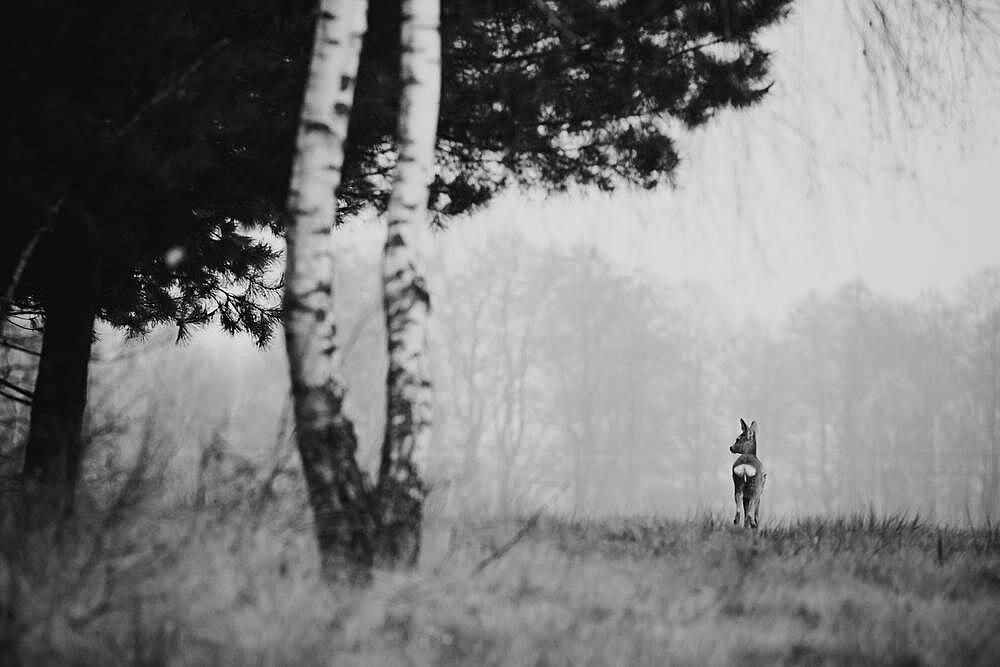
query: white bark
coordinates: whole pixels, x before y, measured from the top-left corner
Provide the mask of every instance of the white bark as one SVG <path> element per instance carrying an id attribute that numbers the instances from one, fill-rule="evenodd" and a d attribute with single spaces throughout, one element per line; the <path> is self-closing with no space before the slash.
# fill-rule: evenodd
<path id="1" fill-rule="evenodd" d="M 335 192 L 339 184 L 362 41 L 366 26 L 366 0 L 321 0 L 307 85 L 300 120 L 288 205 L 290 219 L 286 237 L 287 255 L 284 326 L 297 430 L 297 442 L 309 491 L 324 570 L 335 577 L 353 579 L 365 576 L 372 556 L 366 537 L 370 532 L 366 481 L 355 460 L 356 440 L 351 423 L 342 414 L 344 383 L 339 376 L 333 314 L 333 254 L 331 236 L 336 216 Z"/>
<path id="2" fill-rule="evenodd" d="M 337 380 L 332 356 L 335 352 L 332 304 L 333 253 L 331 235 L 336 215 L 335 192 L 340 183 L 344 149 L 365 22 L 366 0 L 321 0 L 314 47 L 296 144 L 296 153 L 289 196 L 290 224 L 287 231 L 286 304 L 286 337 L 293 382 L 312 388 L 324 387 Z"/>
<path id="3" fill-rule="evenodd" d="M 388 226 L 383 258 L 383 285 L 388 339 L 389 361 L 386 429 L 379 479 L 381 491 L 389 493 L 385 501 L 387 530 L 392 531 L 393 524 L 419 522 L 419 512 L 425 491 L 416 470 L 416 460 L 424 455 L 430 440 L 433 398 L 426 355 L 429 299 L 417 254 L 417 237 L 426 221 L 428 190 L 434 174 L 434 159 L 441 79 L 441 59 L 438 0 L 403 0 L 402 8 L 401 102 L 397 133 L 399 155 L 387 214 Z M 400 512 L 416 512 L 418 516 L 401 516 Z M 401 553 L 404 559 L 416 555 Z"/>

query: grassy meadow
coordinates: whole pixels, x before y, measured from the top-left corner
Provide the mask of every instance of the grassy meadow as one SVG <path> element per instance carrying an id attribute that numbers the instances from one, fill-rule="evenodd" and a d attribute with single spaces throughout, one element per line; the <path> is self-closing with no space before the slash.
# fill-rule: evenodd
<path id="1" fill-rule="evenodd" d="M 707 514 L 680 521 L 652 517 L 590 520 L 540 515 L 523 520 L 465 521 L 428 517 L 421 566 L 411 573 L 379 572 L 367 589 L 330 588 L 319 580 L 308 513 L 294 469 L 277 467 L 253 481 L 251 470 L 216 465 L 204 458 L 200 486 L 191 496 L 162 503 L 137 473 L 121 482 L 111 502 L 94 500 L 78 518 L 50 531 L 32 534 L 0 561 L 3 611 L 0 662 L 5 665 L 740 665 L 996 665 L 1000 652 L 1000 529 L 939 529 L 913 519 L 870 516 L 764 524 L 757 534 L 730 526 L 731 517 Z M 225 483 L 205 483 L 209 475 L 225 475 Z"/>
<path id="2" fill-rule="evenodd" d="M 430 497 L 421 564 L 412 572 L 378 571 L 370 588 L 333 588 L 320 581 L 310 515 L 282 401 L 288 393 L 279 373 L 255 356 L 239 365 L 217 361 L 233 352 L 220 342 L 218 355 L 164 346 L 161 352 L 96 365 L 102 381 L 92 390 L 89 448 L 76 518 L 6 545 L 0 554 L 0 665 L 150 665 L 518 666 L 805 665 L 1000 665 L 1000 527 L 985 525 L 941 528 L 917 518 L 873 513 L 837 517 L 775 519 L 766 493 L 759 532 L 733 528 L 732 514 L 709 510 L 688 516 L 572 517 L 555 509 L 518 519 L 493 519 L 448 507 L 447 492 Z M 722 485 L 717 508 L 729 506 L 728 488 Z M 720 446 L 723 472 L 731 456 Z"/>

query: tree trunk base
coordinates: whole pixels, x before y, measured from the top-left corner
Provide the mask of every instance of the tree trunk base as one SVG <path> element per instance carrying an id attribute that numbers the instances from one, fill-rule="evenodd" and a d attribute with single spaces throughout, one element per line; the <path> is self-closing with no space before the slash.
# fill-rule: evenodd
<path id="1" fill-rule="evenodd" d="M 412 489 L 384 484 L 379 489 L 378 502 L 380 507 L 378 528 L 375 543 L 375 562 L 377 566 L 390 569 L 415 567 L 419 562 L 422 534 L 424 493 L 422 488 Z"/>

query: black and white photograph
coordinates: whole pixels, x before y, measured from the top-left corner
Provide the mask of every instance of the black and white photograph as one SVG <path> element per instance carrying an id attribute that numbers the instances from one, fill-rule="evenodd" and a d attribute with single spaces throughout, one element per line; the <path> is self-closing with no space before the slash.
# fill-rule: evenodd
<path id="1" fill-rule="evenodd" d="M 3 4 L 0 214 L 0 664 L 4 667 L 431 667 L 1000 666 L 1000 0 L 9 0 Z"/>

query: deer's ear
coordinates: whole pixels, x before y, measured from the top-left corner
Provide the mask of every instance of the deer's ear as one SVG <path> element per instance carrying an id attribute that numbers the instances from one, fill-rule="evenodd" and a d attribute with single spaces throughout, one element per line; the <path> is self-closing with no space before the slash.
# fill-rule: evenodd
<path id="1" fill-rule="evenodd" d="M 750 425 L 749 427 L 749 431 L 754 435 L 756 435 L 757 424 L 756 420 L 753 420 Z"/>
<path id="2" fill-rule="evenodd" d="M 745 433 L 748 429 L 748 427 L 746 423 L 742 417 L 740 420 L 742 429 Z"/>

